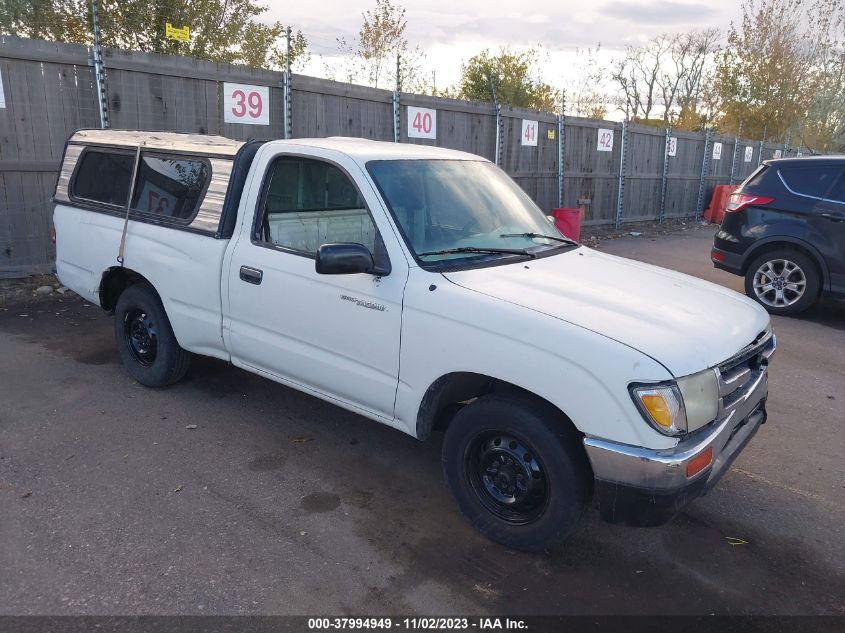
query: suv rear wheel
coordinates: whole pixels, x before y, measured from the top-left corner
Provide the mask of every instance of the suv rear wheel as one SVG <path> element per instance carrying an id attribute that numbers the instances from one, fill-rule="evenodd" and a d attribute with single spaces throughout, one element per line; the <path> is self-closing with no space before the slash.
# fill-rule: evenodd
<path id="1" fill-rule="evenodd" d="M 809 257 L 800 251 L 789 249 L 778 249 L 764 253 L 751 262 L 745 275 L 745 290 L 747 295 L 761 304 L 769 313 L 777 315 L 792 315 L 800 313 L 810 307 L 818 298 L 821 281 L 817 267 Z"/>

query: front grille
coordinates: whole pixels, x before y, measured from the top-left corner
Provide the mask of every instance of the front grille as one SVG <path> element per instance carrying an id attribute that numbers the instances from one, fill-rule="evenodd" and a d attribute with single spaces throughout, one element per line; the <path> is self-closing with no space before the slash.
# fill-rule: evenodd
<path id="1" fill-rule="evenodd" d="M 767 363 L 775 348 L 775 339 L 770 328 L 759 334 L 752 342 L 738 353 L 720 365 L 717 372 L 719 383 L 719 410 L 718 419 L 723 419 L 730 415 L 734 408 L 745 400 L 751 390 L 766 369 Z"/>

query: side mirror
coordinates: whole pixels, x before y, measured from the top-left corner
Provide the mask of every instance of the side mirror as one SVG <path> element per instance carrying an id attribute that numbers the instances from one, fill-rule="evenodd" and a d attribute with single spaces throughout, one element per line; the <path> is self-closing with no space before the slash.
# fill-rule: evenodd
<path id="1" fill-rule="evenodd" d="M 375 265 L 373 255 L 365 245 L 355 243 L 322 244 L 318 249 L 315 262 L 315 269 L 318 274 L 353 274 L 364 273 L 376 275 L 385 275 L 389 273 L 389 269 L 385 270 Z"/>

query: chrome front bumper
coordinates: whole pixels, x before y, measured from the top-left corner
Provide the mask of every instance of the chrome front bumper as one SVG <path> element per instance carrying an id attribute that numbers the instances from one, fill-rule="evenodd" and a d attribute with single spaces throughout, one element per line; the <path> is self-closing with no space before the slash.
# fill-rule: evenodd
<path id="1" fill-rule="evenodd" d="M 655 525 L 667 521 L 691 500 L 706 493 L 721 477 L 766 419 L 765 405 L 768 392 L 768 361 L 774 352 L 776 344 L 774 336 L 770 334 L 760 345 L 758 353 L 759 366 L 749 374 L 741 391 L 733 392 L 719 407 L 722 416 L 710 425 L 688 435 L 671 449 L 655 450 L 621 444 L 598 438 L 585 437 L 584 444 L 593 469 L 602 515 L 606 520 L 638 525 Z M 690 461 L 712 448 L 712 460 L 708 467 L 688 477 L 687 468 Z M 730 375 L 735 376 L 738 372 L 732 367 Z"/>

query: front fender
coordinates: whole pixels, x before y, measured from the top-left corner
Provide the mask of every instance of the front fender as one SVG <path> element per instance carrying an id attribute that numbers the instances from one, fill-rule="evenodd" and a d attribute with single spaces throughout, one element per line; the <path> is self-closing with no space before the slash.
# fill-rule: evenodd
<path id="1" fill-rule="evenodd" d="M 416 436 L 416 420 L 428 388 L 444 375 L 459 372 L 479 374 L 515 385 L 554 404 L 587 436 L 656 449 L 673 447 L 678 441 L 659 434 L 643 421 L 630 398 L 626 385 L 636 381 L 659 381 L 672 379 L 667 369 L 641 352 L 589 330 L 461 287 L 440 276 L 414 269 L 407 284 L 403 312 L 401 365 L 396 404 L 397 425 Z M 435 290 L 429 290 L 433 277 L 439 277 Z"/>

